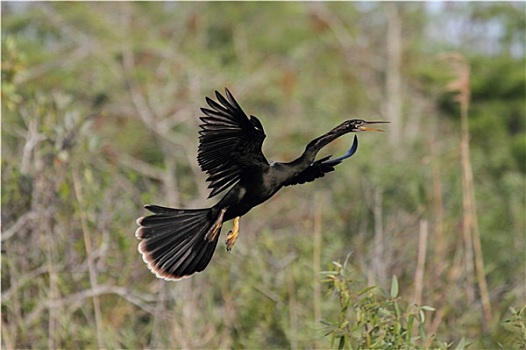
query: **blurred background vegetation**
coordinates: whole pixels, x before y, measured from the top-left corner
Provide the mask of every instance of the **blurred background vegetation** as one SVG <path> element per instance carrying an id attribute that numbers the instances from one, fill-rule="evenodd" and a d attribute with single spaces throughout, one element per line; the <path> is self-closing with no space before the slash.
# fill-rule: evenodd
<path id="1" fill-rule="evenodd" d="M 524 347 L 526 336 L 521 308 L 525 303 L 525 2 L 439 3 L 186 3 L 24 3 L 2 2 L 2 348 L 289 348 L 368 347 L 373 333 L 395 348 L 407 343 L 390 342 L 377 325 L 414 339 L 424 334 L 441 340 L 433 346 L 471 344 L 472 348 Z M 149 272 L 137 251 L 135 218 L 144 215 L 143 203 L 191 208 L 208 206 L 205 178 L 196 163 L 199 107 L 204 106 L 204 97 L 227 86 L 247 111 L 261 118 L 268 136 L 263 149 L 269 159 L 288 161 L 299 155 L 307 142 L 350 117 L 391 121 L 385 134 L 361 133 L 359 152 L 327 177 L 301 187 L 287 188 L 241 220 L 241 235 L 231 255 L 220 244 L 207 271 L 179 282 L 160 281 Z M 346 136 L 328 147 L 325 154 L 344 154 L 353 139 Z M 422 321 L 426 320 L 412 331 L 409 326 L 415 316 Z M 420 347 L 433 345 L 422 337 Z"/>

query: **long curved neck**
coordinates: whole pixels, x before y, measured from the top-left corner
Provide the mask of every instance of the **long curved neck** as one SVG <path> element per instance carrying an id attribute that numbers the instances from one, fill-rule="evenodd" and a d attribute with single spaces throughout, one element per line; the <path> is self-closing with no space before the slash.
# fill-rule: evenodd
<path id="1" fill-rule="evenodd" d="M 299 158 L 294 161 L 294 163 L 300 163 L 309 165 L 314 161 L 317 154 L 321 149 L 331 142 L 343 135 L 350 132 L 349 128 L 346 124 L 346 121 L 331 130 L 327 133 L 311 141 L 306 147 L 304 152 Z"/>

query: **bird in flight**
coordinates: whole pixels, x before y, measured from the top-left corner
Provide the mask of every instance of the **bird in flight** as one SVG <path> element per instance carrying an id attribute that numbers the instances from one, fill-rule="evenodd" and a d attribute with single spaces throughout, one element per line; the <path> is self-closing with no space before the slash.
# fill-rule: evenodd
<path id="1" fill-rule="evenodd" d="M 209 263 L 215 250 L 223 223 L 233 219 L 233 226 L 225 241 L 227 250 L 231 251 L 237 239 L 239 231 L 239 218 L 256 206 L 266 201 L 283 187 L 311 182 L 334 170 L 334 167 L 353 155 L 357 151 L 358 144 L 356 134 L 352 146 L 344 156 L 331 160 L 329 156 L 315 160 L 316 155 L 323 147 L 344 134 L 361 131 L 383 131 L 368 125 L 388 122 L 382 121 L 369 122 L 359 119 L 347 120 L 323 135 L 309 142 L 301 156 L 289 163 L 269 162 L 262 153 L 262 145 L 266 136 L 261 123 L 255 116 L 247 116 L 228 89 L 225 89 L 225 97 L 216 91 L 216 101 L 206 97 L 209 108 L 200 108 L 204 115 L 201 119 L 197 163 L 208 176 L 207 181 L 211 190 L 209 198 L 228 190 L 222 199 L 213 207 L 202 209 L 177 209 L 153 205 L 144 206 L 154 215 L 142 217 L 137 220 L 139 227 L 135 234 L 140 241 L 138 249 L 148 267 L 157 277 L 167 280 L 177 280 L 204 270 Z"/>

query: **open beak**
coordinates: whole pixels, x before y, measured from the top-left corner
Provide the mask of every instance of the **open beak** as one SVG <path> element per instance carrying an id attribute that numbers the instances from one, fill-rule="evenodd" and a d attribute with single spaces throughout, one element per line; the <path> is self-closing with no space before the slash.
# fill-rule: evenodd
<path id="1" fill-rule="evenodd" d="M 370 131 L 383 132 L 383 130 L 371 127 L 365 126 L 361 126 L 357 128 L 362 131 Z M 373 124 L 386 123 L 390 123 L 387 121 L 372 121 L 370 122 L 366 122 L 366 124 Z"/>

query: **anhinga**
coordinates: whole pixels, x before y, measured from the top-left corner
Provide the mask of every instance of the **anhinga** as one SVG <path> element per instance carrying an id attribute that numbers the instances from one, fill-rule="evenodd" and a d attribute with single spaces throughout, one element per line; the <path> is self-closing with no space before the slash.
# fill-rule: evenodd
<path id="1" fill-rule="evenodd" d="M 229 91 L 225 88 L 226 98 L 216 91 L 217 102 L 207 97 L 206 101 L 211 109 L 205 108 L 201 109 L 205 116 L 201 117 L 199 144 L 197 160 L 202 170 L 207 173 L 211 197 L 231 188 L 214 207 L 203 209 L 175 209 L 148 204 L 144 207 L 155 214 L 137 219 L 139 227 L 136 232 L 136 237 L 141 240 L 138 249 L 149 268 L 157 277 L 169 280 L 176 280 L 204 270 L 210 261 L 216 247 L 222 225 L 226 221 L 234 219 L 233 228 L 227 235 L 226 244 L 228 252 L 232 249 L 238 234 L 239 217 L 245 214 L 251 209 L 269 199 L 282 187 L 310 182 L 334 170 L 334 167 L 357 151 L 357 139 L 355 135 L 353 145 L 345 155 L 337 159 L 329 160 L 330 156 L 315 160 L 317 153 L 330 142 L 347 133 L 362 131 L 382 131 L 368 126 L 370 124 L 387 122 L 369 122 L 358 119 L 347 120 L 327 133 L 309 142 L 301 156 L 295 160 L 287 163 L 269 162 L 262 153 L 262 144 L 266 136 L 261 123 L 255 116 L 247 116 Z"/>

